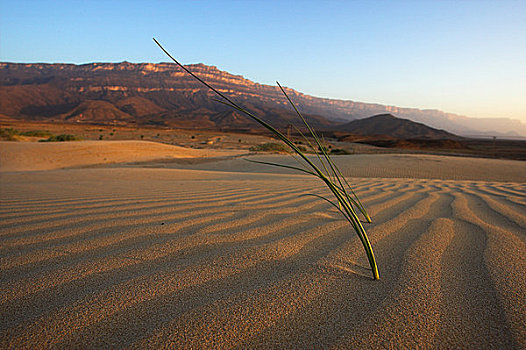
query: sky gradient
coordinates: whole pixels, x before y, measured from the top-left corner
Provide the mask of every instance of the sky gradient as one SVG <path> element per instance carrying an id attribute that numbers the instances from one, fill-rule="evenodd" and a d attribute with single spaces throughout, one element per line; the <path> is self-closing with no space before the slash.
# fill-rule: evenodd
<path id="1" fill-rule="evenodd" d="M 526 1 L 220 1 L 47 1 L 1 0 L 0 5 L 0 61 L 13 62 L 83 63 L 94 62 L 163 62 L 168 60 L 151 40 L 155 37 L 184 64 L 201 62 L 260 83 L 275 85 L 276 79 L 284 85 L 310 95 L 406 107 L 433 109 L 474 117 L 506 117 L 526 121 Z"/>

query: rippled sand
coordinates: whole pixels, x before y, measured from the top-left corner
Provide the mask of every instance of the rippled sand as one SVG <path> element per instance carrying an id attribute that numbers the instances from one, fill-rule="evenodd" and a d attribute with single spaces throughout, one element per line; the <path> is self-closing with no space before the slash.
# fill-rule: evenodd
<path id="1" fill-rule="evenodd" d="M 378 261 L 381 279 L 373 282 L 361 244 L 347 223 L 325 202 L 303 193 L 325 193 L 321 183 L 301 175 L 262 173 L 244 163 L 229 162 L 230 171 L 128 167 L 8 172 L 0 172 L 0 348 L 335 348 L 468 348 L 525 349 L 526 345 L 526 181 L 520 181 L 522 171 L 506 175 L 510 168 L 494 166 L 499 161 L 477 160 L 479 165 L 494 165 L 488 181 L 474 168 L 471 180 L 433 178 L 422 164 L 431 158 L 398 159 L 394 156 L 378 155 L 393 168 L 405 169 L 413 178 L 351 177 L 352 182 L 374 221 L 366 226 Z M 353 156 L 338 159 L 348 175 L 352 170 Z M 471 159 L 457 158 L 450 161 L 471 163 Z M 194 167 L 220 167 L 217 162 Z M 525 169 L 523 163 L 514 161 L 514 167 Z"/>

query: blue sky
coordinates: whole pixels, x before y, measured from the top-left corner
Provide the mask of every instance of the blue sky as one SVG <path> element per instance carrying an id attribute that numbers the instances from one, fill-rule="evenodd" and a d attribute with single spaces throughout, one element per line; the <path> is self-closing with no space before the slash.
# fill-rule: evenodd
<path id="1" fill-rule="evenodd" d="M 526 121 L 526 1 L 240 1 L 47 1 L 1 0 L 0 5 L 0 60 L 12 62 L 55 62 L 76 63 L 99 62 L 159 62 L 167 60 L 150 38 L 155 37 L 183 63 L 205 63 L 261 83 L 272 84 L 277 80 L 284 85 L 310 95 L 400 106 L 435 109 L 476 117 L 507 117 Z"/>

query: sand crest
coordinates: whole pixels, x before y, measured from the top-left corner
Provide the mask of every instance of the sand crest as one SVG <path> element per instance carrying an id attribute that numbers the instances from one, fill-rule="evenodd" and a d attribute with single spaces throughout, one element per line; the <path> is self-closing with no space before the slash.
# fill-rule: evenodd
<path id="1" fill-rule="evenodd" d="M 146 141 L 86 141 L 64 142 L 12 142 L 0 141 L 0 171 L 31 171 L 113 164 L 154 161 L 166 161 L 189 158 L 201 158 L 230 156 L 247 153 L 243 151 L 229 150 L 193 149 Z"/>
<path id="2" fill-rule="evenodd" d="M 382 280 L 373 282 L 361 244 L 347 223 L 328 204 L 304 193 L 324 193 L 324 187 L 313 178 L 268 170 L 237 159 L 201 164 L 168 163 L 168 168 L 146 168 L 136 165 L 40 171 L 0 171 L 0 349 L 38 348 L 189 348 L 465 348 L 526 349 L 526 259 L 526 183 L 521 162 L 509 163 L 511 167 L 496 167 L 484 177 L 484 170 L 500 162 L 477 159 L 478 168 L 464 173 L 471 179 L 458 179 L 457 169 L 472 167 L 473 159 L 445 157 L 377 155 L 393 169 L 370 170 L 378 177 L 349 177 L 374 220 L 367 227 L 377 258 Z M 368 171 L 361 156 L 338 157 L 346 173 Z M 457 164 L 456 170 L 434 170 L 433 178 L 423 163 Z M 22 165 L 39 161 L 27 159 L 8 169 L 23 169 Z M 130 163 L 130 159 L 123 156 L 118 163 Z M 66 155 L 60 167 L 68 164 Z"/>

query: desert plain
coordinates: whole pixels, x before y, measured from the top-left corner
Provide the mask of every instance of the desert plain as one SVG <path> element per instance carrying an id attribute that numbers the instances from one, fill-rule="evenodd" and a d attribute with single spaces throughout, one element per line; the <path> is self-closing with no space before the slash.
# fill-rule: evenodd
<path id="1" fill-rule="evenodd" d="M 373 281 L 362 246 L 349 224 L 327 203 L 306 193 L 327 194 L 322 183 L 313 178 L 292 171 L 247 162 L 244 158 L 295 164 L 289 155 L 251 154 L 245 149 L 193 149 L 143 141 L 79 141 L 58 143 L 0 142 L 0 349 L 82 348 L 179 349 L 332 349 L 409 348 L 526 349 L 526 162 L 522 161 L 415 154 L 354 154 L 333 157 L 368 210 L 373 222 L 365 226 L 374 249 L 380 272 L 379 281 Z"/>

